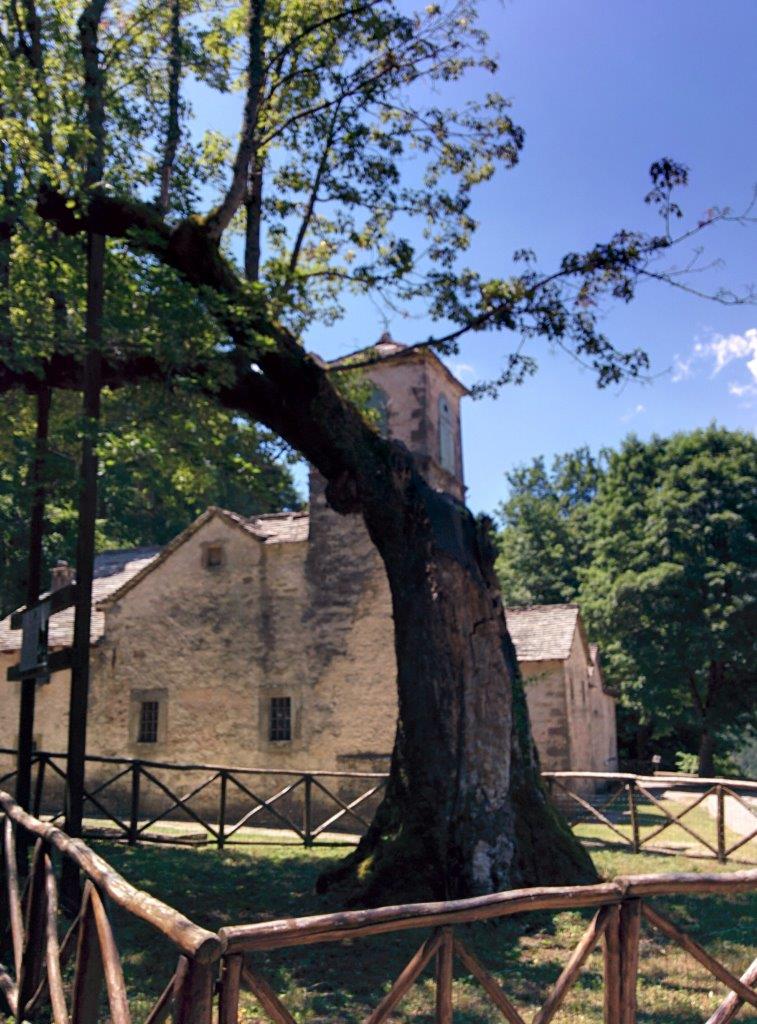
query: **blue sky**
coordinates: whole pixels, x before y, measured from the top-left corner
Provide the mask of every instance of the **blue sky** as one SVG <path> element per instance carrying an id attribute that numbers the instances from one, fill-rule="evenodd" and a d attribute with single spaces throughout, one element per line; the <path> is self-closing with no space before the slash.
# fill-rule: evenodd
<path id="1" fill-rule="evenodd" d="M 684 209 L 696 219 L 714 205 L 745 206 L 757 181 L 757 59 L 757 1 L 747 0 L 577 0 L 482 0 L 481 9 L 501 66 L 496 86 L 513 100 L 513 118 L 526 129 L 526 144 L 519 167 L 500 174 L 478 192 L 472 212 L 482 224 L 465 262 L 494 277 L 505 272 L 514 249 L 534 248 L 542 268 L 549 268 L 565 253 L 607 239 L 619 227 L 657 230 L 657 221 L 642 199 L 649 186 L 648 169 L 653 160 L 667 155 L 691 167 L 691 185 L 682 195 Z M 757 420 L 757 306 L 727 307 L 660 287 L 647 287 L 631 305 L 611 309 L 602 327 L 620 347 L 642 346 L 651 353 L 655 381 L 598 391 L 590 375 L 564 355 L 552 355 L 537 341 L 530 352 L 540 360 L 540 372 L 521 386 L 506 388 L 496 400 L 467 401 L 464 416 L 464 451 L 470 506 L 477 511 L 492 511 L 506 494 L 505 472 L 521 462 L 582 446 L 616 445 L 631 429 L 643 437 L 717 423 L 733 428 L 753 429 Z M 706 260 L 723 259 L 723 264 L 696 279 L 697 287 L 757 283 L 757 229 L 730 225 L 706 233 Z M 355 303 L 342 323 L 312 331 L 309 345 L 329 358 L 374 341 L 384 328 L 369 306 Z M 513 338 L 488 334 L 465 342 L 460 357 L 449 362 L 466 384 L 495 373 Z M 394 319 L 388 328 L 399 341 L 420 341 L 435 328 L 429 321 Z M 461 97 L 476 90 L 475 81 L 461 90 Z"/>

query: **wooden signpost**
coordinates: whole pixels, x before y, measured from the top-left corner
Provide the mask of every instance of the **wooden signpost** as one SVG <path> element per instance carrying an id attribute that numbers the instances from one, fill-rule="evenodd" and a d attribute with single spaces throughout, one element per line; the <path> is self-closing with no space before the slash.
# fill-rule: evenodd
<path id="1" fill-rule="evenodd" d="M 48 629 L 51 616 L 74 605 L 76 597 L 76 583 L 71 583 L 38 599 L 36 603 L 28 605 L 12 614 L 9 628 L 22 630 L 22 644 L 19 664 L 10 667 L 7 672 L 7 681 L 22 681 L 32 680 L 38 683 L 47 682 L 53 673 L 71 668 L 71 648 L 64 648 L 49 653 L 48 646 Z"/>
<path id="2" fill-rule="evenodd" d="M 63 649 L 50 652 L 48 646 L 49 622 L 51 616 L 73 605 L 75 601 L 75 584 L 71 583 L 31 602 L 11 616 L 10 628 L 23 630 L 20 662 L 7 670 L 8 682 L 20 682 L 21 688 L 16 790 L 18 802 L 28 811 L 31 791 L 31 776 L 34 747 L 33 740 L 35 693 L 36 685 L 48 682 L 53 673 L 69 668 L 71 664 L 71 649 Z M 19 870 L 25 874 L 27 866 L 27 851 L 23 840 L 17 849 Z"/>

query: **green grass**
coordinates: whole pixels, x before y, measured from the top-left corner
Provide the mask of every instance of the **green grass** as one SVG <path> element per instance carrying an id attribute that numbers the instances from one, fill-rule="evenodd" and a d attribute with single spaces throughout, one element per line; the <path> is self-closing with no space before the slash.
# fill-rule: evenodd
<path id="1" fill-rule="evenodd" d="M 333 902 L 314 893 L 315 878 L 349 849 L 305 850 L 283 845 L 225 851 L 155 847 L 133 849 L 101 841 L 96 848 L 133 883 L 182 910 L 196 922 L 214 930 L 224 925 L 335 910 Z M 425 930 L 255 955 L 254 964 L 269 980 L 296 1019 L 303 1024 L 343 1024 L 364 1019 L 429 932 Z M 540 1005 L 580 937 L 591 913 L 526 914 L 517 919 L 460 928 L 458 935 L 498 979 L 527 1020 Z M 726 994 L 724 987 L 687 955 L 644 926 L 639 989 L 639 1024 L 692 1024 L 704 1021 Z M 753 958 L 748 939 L 754 932 L 757 897 L 745 895 L 726 900 L 709 897 L 659 898 L 653 902 L 737 974 L 742 972 Z M 113 918 L 130 994 L 135 1024 L 140 1023 L 170 975 L 175 958 L 168 944 L 143 925 L 116 913 Z M 592 854 L 603 878 L 630 873 L 731 870 L 712 861 L 605 849 Z M 575 1024 L 602 1021 L 601 955 L 595 952 L 556 1020 Z M 455 1021 L 470 1024 L 502 1020 L 474 980 L 456 964 Z M 396 1010 L 393 1019 L 423 1024 L 433 1021 L 434 989 L 431 967 Z M 267 1020 L 252 997 L 244 995 L 240 1019 L 245 1024 Z M 739 1019 L 755 1019 L 755 1013 L 745 1007 Z"/>
<path id="2" fill-rule="evenodd" d="M 667 820 L 662 810 L 650 803 L 645 803 L 638 808 L 639 831 L 642 844 L 649 836 L 650 852 L 656 847 L 688 855 L 712 857 L 712 852 L 679 824 L 672 824 L 657 835 L 651 835 Z M 700 805 L 685 814 L 682 820 L 691 830 L 707 842 L 713 849 L 717 849 L 717 820 Z M 590 819 L 588 817 L 574 826 L 574 830 L 583 840 L 596 840 L 605 845 L 608 841 L 621 844 L 622 840 L 605 825 L 595 819 Z M 610 819 L 619 831 L 630 841 L 632 832 L 628 810 L 621 803 L 615 805 Z M 757 837 L 744 845 L 732 855 L 735 861 L 743 862 L 739 866 L 747 864 L 757 865 Z M 686 808 L 682 803 L 663 799 L 662 804 L 671 815 L 678 815 Z M 730 849 L 743 836 L 726 828 L 725 833 L 726 848 Z M 757 817 L 753 821 L 757 828 Z"/>

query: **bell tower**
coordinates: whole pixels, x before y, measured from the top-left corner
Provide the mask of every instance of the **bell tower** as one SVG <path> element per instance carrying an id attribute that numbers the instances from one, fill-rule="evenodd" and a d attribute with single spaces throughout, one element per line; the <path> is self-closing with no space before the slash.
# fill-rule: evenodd
<path id="1" fill-rule="evenodd" d="M 375 402 L 386 434 L 403 442 L 414 455 L 418 468 L 432 487 L 464 502 L 465 493 L 460 422 L 460 399 L 470 393 L 431 350 L 423 348 L 412 349 L 395 341 L 386 332 L 375 346 L 365 350 L 365 356 L 378 360 L 365 368 L 365 373 L 376 389 Z M 337 362 L 359 361 L 358 352 Z"/>

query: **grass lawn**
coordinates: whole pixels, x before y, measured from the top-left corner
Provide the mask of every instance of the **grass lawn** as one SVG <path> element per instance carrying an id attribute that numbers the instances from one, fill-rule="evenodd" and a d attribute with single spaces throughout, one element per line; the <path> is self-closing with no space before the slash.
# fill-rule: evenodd
<path id="1" fill-rule="evenodd" d="M 149 847 L 135 849 L 100 841 L 95 848 L 134 884 L 151 892 L 213 930 L 224 925 L 336 910 L 332 901 L 313 892 L 317 874 L 350 848 L 306 849 L 272 845 L 226 850 Z M 346 1024 L 364 1019 L 426 936 L 427 930 L 258 954 L 254 965 L 266 976 L 299 1023 L 306 1024 Z M 587 912 L 527 915 L 514 920 L 463 927 L 457 933 L 498 980 L 527 1020 L 533 1014 L 560 972 L 591 915 Z M 675 945 L 643 925 L 639 995 L 639 1023 L 692 1024 L 704 1022 L 726 993 L 723 986 Z M 726 901 L 710 897 L 655 898 L 654 903 L 736 973 L 741 974 L 755 956 L 749 945 L 755 934 L 757 896 L 743 895 Z M 123 957 L 135 1024 L 141 1022 L 170 975 L 175 958 L 167 944 L 144 926 L 115 913 L 116 938 Z M 595 849 L 592 854 L 602 877 L 653 872 L 733 870 L 714 861 Z M 596 951 L 556 1020 L 576 1024 L 602 1021 L 601 954 Z M 475 981 L 456 963 L 455 1021 L 470 1023 L 502 1020 Z M 434 1002 L 433 970 L 431 966 L 394 1013 L 397 1021 L 432 1022 Z M 247 1024 L 267 1020 L 252 997 L 244 994 L 240 1019 Z M 737 1019 L 757 1019 L 757 1014 L 746 1006 Z"/>
<path id="2" fill-rule="evenodd" d="M 640 838 L 643 844 L 648 838 L 651 853 L 655 846 L 690 855 L 712 857 L 712 852 L 695 837 L 700 836 L 713 849 L 717 849 L 717 820 L 701 804 L 684 814 L 682 821 L 689 831 L 678 824 L 671 824 L 657 835 L 652 834 L 667 820 L 663 811 L 650 802 L 639 802 L 638 817 Z M 587 811 L 574 827 L 574 831 L 584 840 L 600 840 L 603 844 L 608 842 L 622 844 L 622 840 L 605 825 L 589 816 Z M 632 833 L 629 814 L 623 797 L 612 806 L 610 819 L 621 834 L 630 841 Z M 733 854 L 734 860 L 743 863 L 733 865 L 734 869 L 748 865 L 757 866 L 757 836 L 745 844 Z M 679 815 L 687 809 L 685 803 L 669 799 L 660 799 L 661 803 L 671 816 Z M 725 828 L 726 850 L 730 848 L 743 838 L 742 834 Z M 757 828 L 757 817 L 749 819 L 750 824 Z M 732 806 L 732 798 L 727 798 L 728 806 Z"/>

